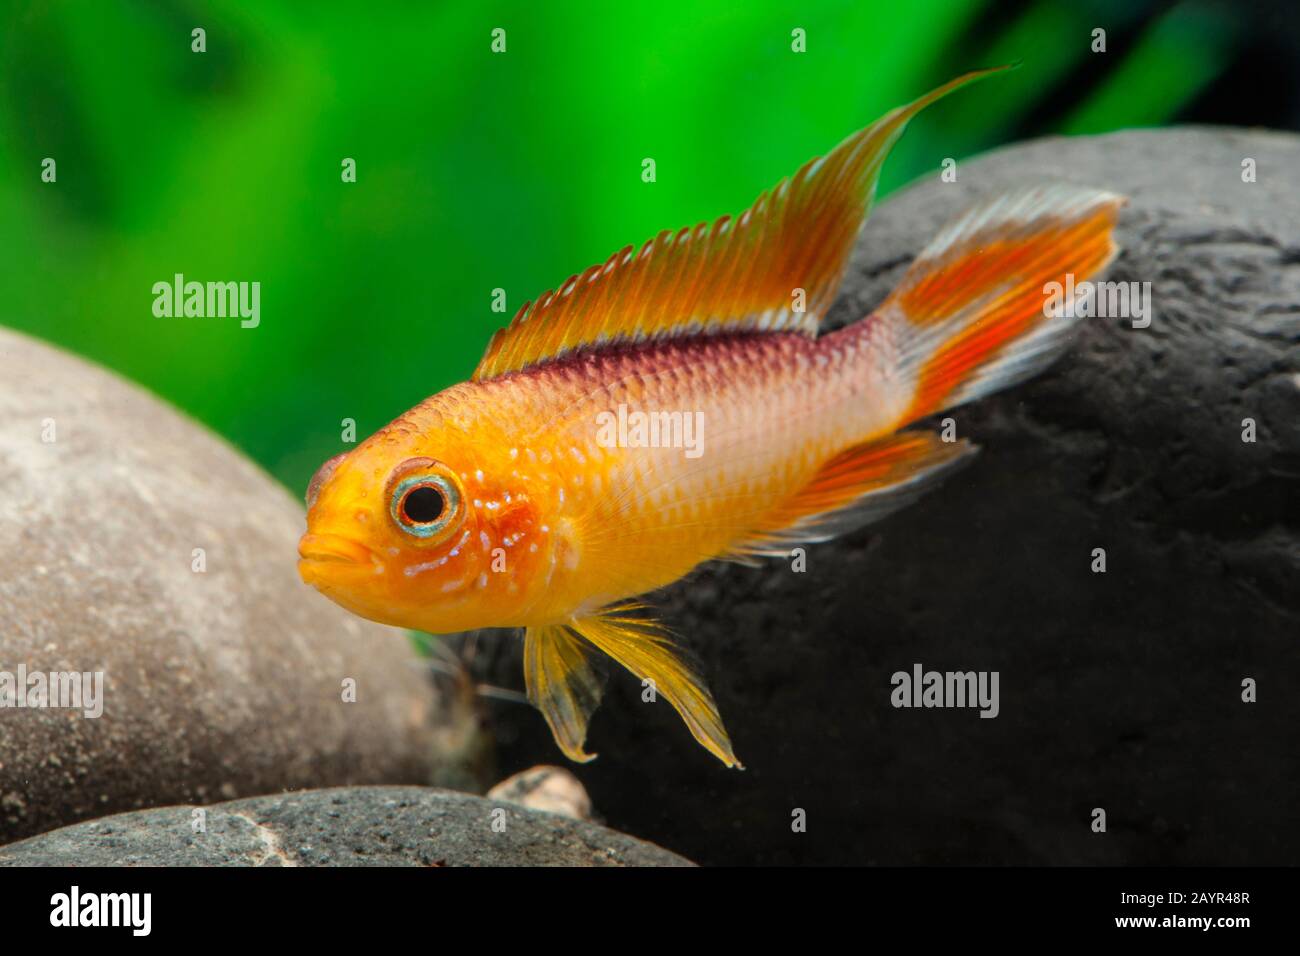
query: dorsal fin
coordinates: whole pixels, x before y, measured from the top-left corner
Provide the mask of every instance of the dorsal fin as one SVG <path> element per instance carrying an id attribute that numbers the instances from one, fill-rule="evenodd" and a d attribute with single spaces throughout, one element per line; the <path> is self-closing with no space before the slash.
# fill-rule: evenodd
<path id="1" fill-rule="evenodd" d="M 631 245 L 522 307 L 508 327 L 495 333 L 473 379 L 484 380 L 557 359 L 577 349 L 645 342 L 661 338 L 732 332 L 783 331 L 815 336 L 821 318 L 832 302 L 858 229 L 869 208 L 884 158 L 909 121 L 921 109 L 964 84 L 1008 67 L 964 74 L 848 138 L 826 157 L 815 159 L 765 193 L 744 213 L 673 233 L 665 230 L 635 253 Z M 795 289 L 804 289 L 803 311 L 795 311 Z"/>

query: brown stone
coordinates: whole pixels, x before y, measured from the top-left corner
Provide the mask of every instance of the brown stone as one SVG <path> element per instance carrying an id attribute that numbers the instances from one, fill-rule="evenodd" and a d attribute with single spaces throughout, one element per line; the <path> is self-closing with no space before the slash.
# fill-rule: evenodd
<path id="1" fill-rule="evenodd" d="M 355 783 L 427 783 L 441 762 L 437 740 L 453 739 L 435 691 L 404 633 L 352 617 L 303 585 L 297 577 L 295 543 L 304 525 L 301 505 L 240 453 L 144 391 L 95 366 L 16 333 L 0 329 L 0 670 L 104 672 L 103 716 L 93 719 L 74 709 L 0 707 L 0 843 L 90 817 L 157 804 L 198 803 L 289 789 Z M 356 703 L 343 701 L 346 679 L 355 681 Z M 202 549 L 206 571 L 195 572 L 195 549 Z"/>

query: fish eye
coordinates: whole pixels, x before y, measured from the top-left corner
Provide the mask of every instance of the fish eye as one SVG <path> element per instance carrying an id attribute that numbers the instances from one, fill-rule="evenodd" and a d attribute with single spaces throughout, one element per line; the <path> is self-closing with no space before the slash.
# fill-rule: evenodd
<path id="1" fill-rule="evenodd" d="M 401 505 L 401 511 L 409 522 L 422 524 L 436 521 L 445 510 L 445 498 L 442 489 L 429 485 L 415 487 L 407 493 Z"/>
<path id="2" fill-rule="evenodd" d="M 416 474 L 402 479 L 393 486 L 390 499 L 390 510 L 393 520 L 401 530 L 417 537 L 432 537 L 445 530 L 459 512 L 460 498 L 458 490 L 449 478 L 439 474 Z"/>

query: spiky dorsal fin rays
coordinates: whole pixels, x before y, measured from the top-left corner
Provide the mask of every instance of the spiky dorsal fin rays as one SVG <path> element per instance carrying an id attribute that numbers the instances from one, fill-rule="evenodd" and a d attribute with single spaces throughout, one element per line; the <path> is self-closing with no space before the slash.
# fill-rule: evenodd
<path id="1" fill-rule="evenodd" d="M 794 332 L 813 337 L 833 299 L 859 226 L 869 210 L 884 159 L 913 116 L 941 97 L 974 80 L 1008 68 L 1000 67 L 962 75 L 844 140 L 833 152 L 805 164 L 797 173 L 763 195 L 743 214 L 659 235 L 636 251 L 628 246 L 521 308 L 510 325 L 495 334 L 473 377 L 479 382 L 558 359 L 577 349 L 606 347 L 666 338 L 741 332 Z M 805 309 L 794 311 L 795 289 L 806 291 Z"/>

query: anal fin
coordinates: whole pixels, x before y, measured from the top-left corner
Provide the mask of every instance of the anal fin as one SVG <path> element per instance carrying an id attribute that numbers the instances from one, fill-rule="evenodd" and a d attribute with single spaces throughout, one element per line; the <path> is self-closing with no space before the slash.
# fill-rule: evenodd
<path id="1" fill-rule="evenodd" d="M 875 521 L 913 502 L 973 456 L 978 447 L 967 441 L 946 442 L 932 432 L 910 431 L 850 447 L 827 460 L 805 487 L 769 514 L 749 537 L 732 547 L 724 557 L 747 563 L 757 557 L 786 556 L 796 544 L 826 541 Z"/>

